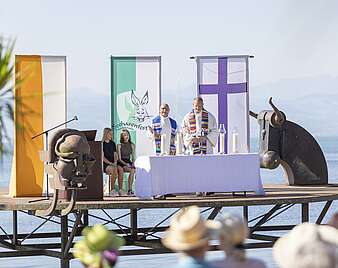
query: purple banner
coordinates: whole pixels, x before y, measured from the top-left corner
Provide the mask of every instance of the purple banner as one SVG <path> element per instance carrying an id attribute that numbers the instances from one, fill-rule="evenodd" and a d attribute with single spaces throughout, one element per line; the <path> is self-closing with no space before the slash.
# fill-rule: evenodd
<path id="1" fill-rule="evenodd" d="M 227 146 L 228 127 L 227 118 L 228 109 L 227 104 L 227 95 L 234 93 L 240 93 L 247 92 L 247 83 L 228 84 L 227 79 L 228 81 L 228 70 L 227 72 L 228 64 L 228 57 L 218 57 L 218 84 L 198 84 L 198 95 L 205 94 L 218 94 L 218 124 L 223 124 L 226 130 L 225 141 L 225 153 L 228 153 Z M 200 72 L 201 65 L 198 60 L 198 74 Z M 197 82 L 200 83 L 200 81 Z"/>

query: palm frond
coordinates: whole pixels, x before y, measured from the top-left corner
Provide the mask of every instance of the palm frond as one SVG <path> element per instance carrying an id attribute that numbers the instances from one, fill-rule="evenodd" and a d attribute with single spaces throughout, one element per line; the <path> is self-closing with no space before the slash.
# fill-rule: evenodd
<path id="1" fill-rule="evenodd" d="M 10 139 L 6 125 L 5 117 L 12 121 L 14 120 L 13 106 L 14 98 L 13 90 L 14 88 L 13 84 L 13 79 L 14 65 L 12 62 L 13 51 L 15 43 L 15 41 L 11 40 L 7 41 L 0 35 L 0 159 L 2 159 L 4 154 L 8 153 L 10 151 L 8 147 L 10 143 Z"/>

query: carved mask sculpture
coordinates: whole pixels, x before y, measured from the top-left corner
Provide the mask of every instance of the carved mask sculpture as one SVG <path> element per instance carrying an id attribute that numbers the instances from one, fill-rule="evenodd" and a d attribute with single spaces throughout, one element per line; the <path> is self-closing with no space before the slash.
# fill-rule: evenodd
<path id="1" fill-rule="evenodd" d="M 89 145 L 86 138 L 83 133 L 75 130 L 66 133 L 56 141 L 55 152 L 59 159 L 57 163 L 57 170 L 60 176 L 59 177 L 61 184 L 69 188 L 78 188 L 83 187 L 83 184 L 89 174 L 90 174 L 91 168 L 95 162 L 94 157 L 90 154 L 90 150 Z"/>
<path id="2" fill-rule="evenodd" d="M 90 147 L 84 134 L 78 130 L 70 129 L 61 129 L 56 132 L 49 143 L 49 155 L 47 159 L 44 159 L 45 163 L 45 169 L 50 180 L 51 186 L 54 190 L 53 199 L 51 204 L 48 209 L 36 211 L 36 214 L 46 216 L 54 214 L 57 206 L 59 190 L 71 191 L 71 198 L 69 204 L 65 209 L 61 209 L 60 215 L 66 215 L 72 211 L 75 205 L 77 197 L 77 190 L 85 189 L 86 187 L 85 181 L 90 173 L 91 169 L 95 162 L 95 158 L 90 152 Z"/>

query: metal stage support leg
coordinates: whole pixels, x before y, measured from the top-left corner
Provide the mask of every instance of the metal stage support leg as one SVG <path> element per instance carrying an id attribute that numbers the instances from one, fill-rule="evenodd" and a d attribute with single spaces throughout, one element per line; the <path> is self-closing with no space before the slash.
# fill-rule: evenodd
<path id="1" fill-rule="evenodd" d="M 246 221 L 247 222 L 248 222 L 249 214 L 248 216 L 249 212 L 248 206 L 243 206 L 243 217 Z"/>
<path id="2" fill-rule="evenodd" d="M 63 268 L 69 268 L 69 260 L 68 253 L 65 252 L 66 247 L 68 239 L 68 217 L 66 214 L 65 216 L 61 216 L 61 252 L 60 267 Z"/>
<path id="3" fill-rule="evenodd" d="M 12 224 L 13 231 L 12 244 L 13 246 L 17 246 L 18 244 L 18 215 L 16 210 L 13 210 L 13 220 Z"/>
<path id="4" fill-rule="evenodd" d="M 131 238 L 134 242 L 135 240 L 136 242 L 138 233 L 137 226 L 137 209 L 130 209 L 130 218 L 131 234 Z"/>
<path id="5" fill-rule="evenodd" d="M 83 213 L 83 222 L 84 226 L 88 226 L 89 225 L 89 221 L 88 210 L 85 210 Z"/>
<path id="6" fill-rule="evenodd" d="M 333 201 L 331 200 L 332 201 L 327 201 L 319 216 L 316 221 L 316 224 L 321 224 L 323 219 L 324 219 L 325 216 Z"/>
<path id="7" fill-rule="evenodd" d="M 208 217 L 209 220 L 214 220 L 218 214 L 222 209 L 222 207 L 215 207 L 211 213 Z"/>
<path id="8" fill-rule="evenodd" d="M 310 221 L 309 220 L 309 204 L 307 203 L 302 203 L 301 206 L 301 211 L 302 223 Z"/>
<path id="9" fill-rule="evenodd" d="M 282 205 L 276 205 L 268 211 L 253 227 L 251 227 L 250 232 L 252 235 L 254 231 L 269 220 L 270 217 L 278 210 L 279 210 Z"/>
<path id="10" fill-rule="evenodd" d="M 82 211 L 78 211 L 76 217 L 76 219 L 69 237 L 65 248 L 63 253 L 68 259 L 70 248 L 71 250 L 74 238 L 75 237 L 78 230 L 78 228 L 81 222 L 81 220 L 83 213 Z"/>

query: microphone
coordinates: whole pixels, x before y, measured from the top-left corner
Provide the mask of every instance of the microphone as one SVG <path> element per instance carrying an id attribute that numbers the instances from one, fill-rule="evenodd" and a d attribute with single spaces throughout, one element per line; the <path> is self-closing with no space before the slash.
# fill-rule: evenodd
<path id="1" fill-rule="evenodd" d="M 78 120 L 78 117 L 76 116 L 74 116 L 74 118 L 67 121 L 56 126 L 51 128 L 36 135 L 32 137 L 32 139 L 36 139 L 34 138 L 41 136 L 39 135 L 48 134 L 48 132 L 57 128 L 61 126 L 66 125 L 66 124 L 71 122 L 75 120 Z"/>

